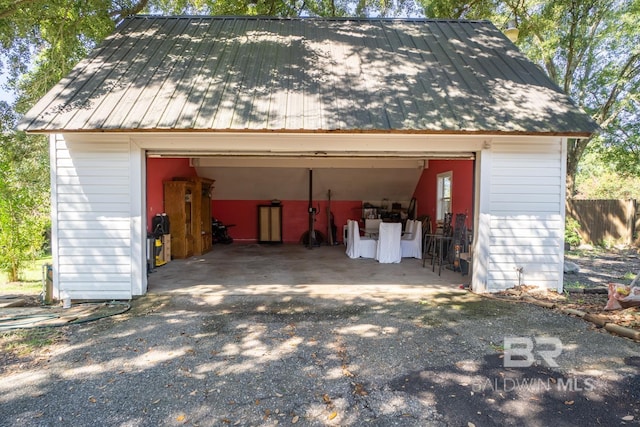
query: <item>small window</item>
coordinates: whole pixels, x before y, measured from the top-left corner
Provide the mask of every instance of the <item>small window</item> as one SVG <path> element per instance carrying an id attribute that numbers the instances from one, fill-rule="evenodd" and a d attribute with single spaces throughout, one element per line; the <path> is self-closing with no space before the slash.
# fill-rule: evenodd
<path id="1" fill-rule="evenodd" d="M 437 199 L 436 203 L 437 209 L 437 220 L 440 221 L 444 220 L 445 213 L 451 213 L 451 207 L 452 199 L 451 195 L 452 183 L 452 171 L 447 172 L 443 173 L 437 175 Z"/>

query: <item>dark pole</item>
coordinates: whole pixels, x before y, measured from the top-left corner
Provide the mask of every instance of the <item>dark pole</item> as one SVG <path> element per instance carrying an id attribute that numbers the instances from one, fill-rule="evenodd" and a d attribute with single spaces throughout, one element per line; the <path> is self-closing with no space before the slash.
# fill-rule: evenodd
<path id="1" fill-rule="evenodd" d="M 308 248 L 311 249 L 315 243 L 314 220 L 314 212 L 312 204 L 313 204 L 312 198 L 313 184 L 313 170 L 309 168 L 309 193 L 308 208 L 309 220 L 308 243 Z"/>

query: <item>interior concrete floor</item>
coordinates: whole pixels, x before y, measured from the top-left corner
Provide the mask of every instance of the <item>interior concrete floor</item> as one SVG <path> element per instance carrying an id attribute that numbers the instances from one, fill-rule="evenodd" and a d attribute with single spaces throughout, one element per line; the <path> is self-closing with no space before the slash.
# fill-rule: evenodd
<path id="1" fill-rule="evenodd" d="M 202 295 L 297 294 L 310 296 L 322 294 L 349 294 L 370 295 L 389 292 L 411 293 L 432 292 L 437 288 L 444 290 L 458 289 L 462 285 L 469 286 L 470 277 L 443 267 L 439 276 L 437 265 L 434 272 L 428 259 L 424 268 L 422 260 L 411 258 L 403 258 L 400 264 L 382 264 L 373 259 L 350 259 L 346 254 L 344 245 L 314 247 L 310 249 L 302 244 L 252 244 L 234 243 L 229 245 L 216 244 L 211 251 L 203 255 L 180 260 L 173 260 L 162 266 L 156 267 L 148 279 L 148 294 L 175 293 Z"/>

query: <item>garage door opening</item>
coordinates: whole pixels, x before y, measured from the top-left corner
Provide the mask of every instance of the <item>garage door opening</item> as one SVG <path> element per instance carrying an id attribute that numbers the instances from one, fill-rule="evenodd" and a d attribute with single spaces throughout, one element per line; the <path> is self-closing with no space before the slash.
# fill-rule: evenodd
<path id="1" fill-rule="evenodd" d="M 215 287 L 249 285 L 272 287 L 310 286 L 316 284 L 367 284 L 381 286 L 399 282 L 406 286 L 423 285 L 429 281 L 460 284 L 469 283 L 469 276 L 447 271 L 426 281 L 432 271 L 429 259 L 424 267 L 419 259 L 404 259 L 399 265 L 379 264 L 367 269 L 376 260 L 351 260 L 345 254 L 342 230 L 348 219 L 364 220 L 370 216 L 385 218 L 392 210 L 401 212 L 402 220 L 406 219 L 409 206 L 414 201 L 416 217 L 428 216 L 434 231 L 441 223 L 438 212 L 442 205 L 442 195 L 438 193 L 438 176 L 446 172 L 450 176 L 448 206 L 453 214 L 462 213 L 467 215 L 467 227 L 471 230 L 473 222 L 474 157 L 471 153 L 442 154 L 437 156 L 373 158 L 294 158 L 223 157 L 209 156 L 191 157 L 149 152 L 147 158 L 147 221 L 150 232 L 154 216 L 166 212 L 164 182 L 199 179 L 211 184 L 205 198 L 211 217 L 223 224 L 234 224 L 228 231 L 234 242 L 230 245 L 213 244 L 190 257 L 169 255 L 168 263 L 155 269 L 148 279 L 150 292 L 171 288 L 184 289 L 206 285 Z M 314 229 L 329 233 L 331 215 L 337 228 L 337 245 L 329 247 L 327 241 L 320 247 L 309 251 L 300 239 L 309 228 L 309 169 L 313 169 L 312 206 L 316 212 Z M 280 229 L 282 245 L 260 244 L 260 206 L 279 206 L 281 218 Z M 201 226 L 201 233 L 212 233 L 210 228 Z M 181 226 L 170 219 L 171 228 Z M 201 217 L 202 222 L 211 220 Z M 175 241 L 168 246 L 176 247 Z"/>

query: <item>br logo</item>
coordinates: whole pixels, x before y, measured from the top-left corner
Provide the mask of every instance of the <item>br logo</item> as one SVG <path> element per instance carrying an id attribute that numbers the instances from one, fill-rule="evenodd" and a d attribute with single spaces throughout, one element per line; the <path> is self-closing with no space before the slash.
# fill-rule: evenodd
<path id="1" fill-rule="evenodd" d="M 560 339 L 551 337 L 536 337 L 532 338 L 526 337 L 505 337 L 503 341 L 504 355 L 503 367 L 530 367 L 538 360 L 542 360 L 550 367 L 555 368 L 559 366 L 555 360 L 562 352 L 563 347 Z M 537 355 L 540 359 L 535 359 Z"/>

